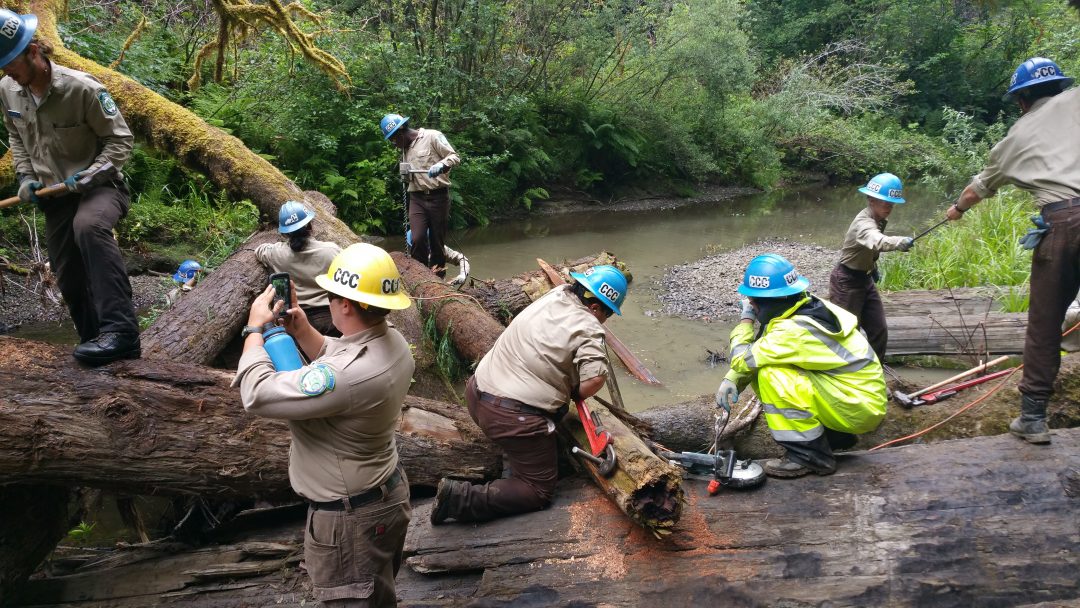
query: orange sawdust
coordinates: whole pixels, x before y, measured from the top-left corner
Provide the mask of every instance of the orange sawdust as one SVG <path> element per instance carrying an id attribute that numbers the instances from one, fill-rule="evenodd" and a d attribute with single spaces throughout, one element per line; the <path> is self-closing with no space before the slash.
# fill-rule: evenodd
<path id="1" fill-rule="evenodd" d="M 584 558 L 570 558 L 586 574 L 606 579 L 622 579 L 626 574 L 625 555 L 621 540 L 626 527 L 614 527 L 613 522 L 625 521 L 623 514 L 607 499 L 600 494 L 589 499 L 573 503 L 567 508 L 570 517 L 569 538 L 576 539 Z M 626 521 L 625 526 L 637 527 Z"/>

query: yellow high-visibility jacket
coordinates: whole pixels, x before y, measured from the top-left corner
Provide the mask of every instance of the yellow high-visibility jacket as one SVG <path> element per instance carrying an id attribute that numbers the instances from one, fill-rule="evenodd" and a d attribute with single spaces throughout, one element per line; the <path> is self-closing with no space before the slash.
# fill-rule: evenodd
<path id="1" fill-rule="evenodd" d="M 856 316 L 826 301 L 821 301 L 838 319 L 841 329 L 834 333 L 811 317 L 794 313 L 810 299 L 809 295 L 768 323 L 760 338 L 754 341 L 754 324 L 740 322 L 730 333 L 731 368 L 726 376 L 742 390 L 750 383 L 759 396 L 764 392 L 788 402 L 767 404 L 777 408 L 796 408 L 807 411 L 824 426 L 834 430 L 858 434 L 868 432 L 877 427 L 885 415 L 886 389 L 882 367 L 863 334 L 858 329 Z M 759 372 L 765 367 L 771 368 L 767 381 L 784 385 L 758 388 Z M 806 430 L 819 424 L 811 420 L 799 421 L 793 429 Z"/>

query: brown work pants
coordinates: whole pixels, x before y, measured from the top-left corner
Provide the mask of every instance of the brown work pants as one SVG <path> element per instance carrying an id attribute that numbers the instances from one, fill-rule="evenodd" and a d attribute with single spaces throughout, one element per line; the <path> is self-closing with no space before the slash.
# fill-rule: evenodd
<path id="1" fill-rule="evenodd" d="M 470 414 L 485 434 L 503 450 L 505 459 L 510 468 L 510 477 L 483 484 L 456 484 L 454 493 L 448 499 L 448 516 L 460 522 L 483 521 L 514 514 L 539 510 L 548 506 L 553 496 L 558 474 L 557 441 L 553 419 L 520 402 L 489 395 L 478 390 L 473 376 L 466 384 L 466 400 Z"/>
<path id="2" fill-rule="evenodd" d="M 1048 399 L 1053 392 L 1053 383 L 1059 371 L 1062 326 L 1068 306 L 1076 296 L 1080 283 L 1080 207 L 1072 207 L 1042 214 L 1051 226 L 1033 252 L 1030 285 L 1030 302 L 1023 356 L 1023 377 L 1019 387 L 1020 393 L 1036 399 Z"/>
<path id="3" fill-rule="evenodd" d="M 869 273 L 850 269 L 842 264 L 837 264 L 830 276 L 829 301 L 855 315 L 879 361 L 883 363 L 888 339 L 887 324 L 882 301 L 873 279 Z"/>
<path id="4" fill-rule="evenodd" d="M 84 193 L 43 200 L 41 204 L 46 220 L 46 241 L 51 267 L 82 342 L 88 341 L 105 332 L 138 334 L 138 323 L 132 303 L 132 292 L 125 264 L 112 231 L 117 222 L 126 215 L 129 205 L 129 192 L 124 182 L 112 182 L 95 187 Z"/>
<path id="5" fill-rule="evenodd" d="M 411 256 L 426 266 L 442 269 L 438 274 L 444 277 L 446 261 L 444 250 L 445 238 L 448 227 L 450 205 L 449 188 L 441 188 L 430 192 L 416 191 L 409 191 L 409 225 L 412 236 Z"/>

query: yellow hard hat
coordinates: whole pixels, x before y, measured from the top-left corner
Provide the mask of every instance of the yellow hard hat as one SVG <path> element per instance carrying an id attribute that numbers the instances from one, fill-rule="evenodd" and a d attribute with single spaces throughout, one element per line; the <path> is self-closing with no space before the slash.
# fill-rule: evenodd
<path id="1" fill-rule="evenodd" d="M 400 274 L 390 255 L 380 247 L 365 243 L 352 244 L 339 253 L 332 261 L 326 274 L 317 276 L 316 281 L 318 285 L 327 291 L 342 297 L 364 304 L 392 310 L 405 309 L 411 307 L 411 299 L 403 292 Z"/>

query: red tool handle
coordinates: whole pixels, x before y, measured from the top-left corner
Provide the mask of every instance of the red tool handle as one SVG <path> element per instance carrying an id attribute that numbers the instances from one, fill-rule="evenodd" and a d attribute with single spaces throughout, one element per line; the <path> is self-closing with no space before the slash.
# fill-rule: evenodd
<path id="1" fill-rule="evenodd" d="M 578 414 L 589 441 L 591 451 L 593 456 L 600 457 L 604 452 L 607 446 L 612 442 L 611 434 L 601 428 L 594 416 L 588 409 L 583 400 L 577 400 L 576 403 Z"/>
<path id="2" fill-rule="evenodd" d="M 945 395 L 950 396 L 961 390 L 999 378 L 1009 374 L 1013 372 L 1013 368 L 1009 368 L 947 387 L 931 393 L 927 393 L 921 396 L 921 399 L 930 402 L 942 399 Z"/>

